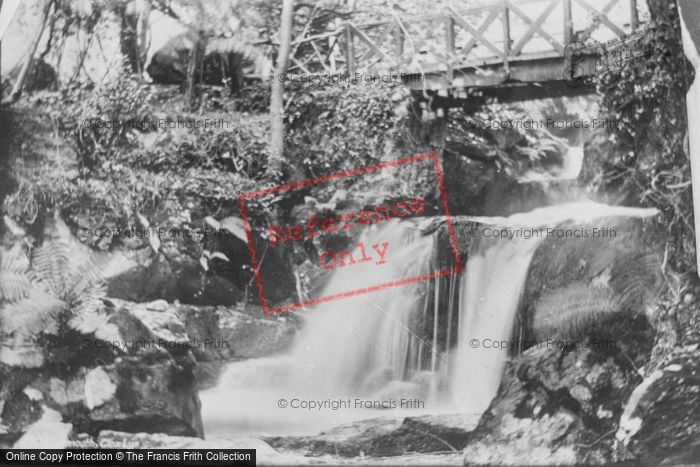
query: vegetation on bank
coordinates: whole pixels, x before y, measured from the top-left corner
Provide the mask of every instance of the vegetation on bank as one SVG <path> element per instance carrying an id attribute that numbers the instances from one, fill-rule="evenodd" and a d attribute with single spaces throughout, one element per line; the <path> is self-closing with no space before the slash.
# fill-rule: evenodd
<path id="1" fill-rule="evenodd" d="M 694 78 L 694 72 L 684 55 L 676 1 L 654 0 L 649 2 L 653 24 L 645 31 L 643 41 L 637 46 L 643 48 L 632 53 L 636 58 L 609 63 L 605 63 L 597 82 L 597 89 L 600 96 L 601 117 L 616 123 L 606 127 L 604 132 L 591 142 L 581 179 L 591 190 L 604 198 L 617 203 L 655 207 L 662 211 L 668 238 L 667 265 L 676 273 L 694 276 L 696 271 L 692 197 L 687 142 L 686 92 Z"/>

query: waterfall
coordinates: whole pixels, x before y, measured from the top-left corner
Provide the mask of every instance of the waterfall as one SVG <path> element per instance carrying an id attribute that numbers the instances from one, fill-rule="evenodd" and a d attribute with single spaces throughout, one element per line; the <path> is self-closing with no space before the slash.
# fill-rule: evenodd
<path id="1" fill-rule="evenodd" d="M 507 349 L 486 348 L 483 343 L 510 339 L 530 263 L 537 246 L 546 237 L 541 235 L 489 238 L 478 234 L 471 245 L 465 269 L 460 277 L 453 275 L 426 282 L 409 284 L 329 302 L 299 313 L 304 322 L 292 348 L 283 355 L 254 359 L 230 364 L 217 387 L 201 394 L 203 418 L 207 435 L 239 433 L 276 434 L 314 434 L 345 422 L 390 415 L 403 416 L 425 413 L 459 412 L 475 422 L 496 394 L 508 353 Z M 369 229 L 358 241 L 368 245 L 384 242 L 389 244 L 385 264 L 378 265 L 372 261 L 339 268 L 333 272 L 324 294 L 340 293 L 428 273 L 436 267 L 437 235 L 423 235 L 417 223 L 392 221 Z M 514 231 L 522 227 L 537 233 L 568 220 L 584 222 L 607 216 L 649 217 L 657 210 L 616 207 L 587 202 L 542 208 L 508 217 L 468 218 L 479 226 Z M 424 407 L 378 410 L 353 407 L 354 399 L 381 401 L 413 396 L 424 401 Z M 325 408 L 310 410 L 290 407 L 294 400 L 327 404 Z M 333 410 L 332 404 L 348 400 L 351 406 Z"/>
<path id="2" fill-rule="evenodd" d="M 491 343 L 510 340 L 517 311 L 531 260 L 537 246 L 542 239 L 534 237 L 507 239 L 478 238 L 472 249 L 462 278 L 459 302 L 459 335 L 454 357 L 450 380 L 450 386 L 456 403 L 467 413 L 480 414 L 486 409 L 497 391 L 508 354 L 508 349 L 494 349 Z"/>
<path id="3" fill-rule="evenodd" d="M 231 364 L 222 376 L 217 388 L 201 393 L 206 433 L 235 429 L 266 433 L 316 433 L 321 429 L 340 424 L 344 420 L 378 417 L 377 410 L 355 410 L 354 399 L 385 400 L 408 394 L 427 398 L 425 384 L 406 382 L 417 374 L 418 354 L 422 338 L 411 330 L 411 321 L 422 307 L 426 288 L 424 283 L 415 283 L 333 301 L 301 312 L 303 326 L 296 337 L 294 345 L 286 355 L 257 359 Z M 373 261 L 340 268 L 333 272 L 324 294 L 340 293 L 425 274 L 430 270 L 435 240 L 430 236 L 423 236 L 414 223 L 391 221 L 382 226 L 373 226 L 358 240 L 368 245 L 384 242 L 389 244 L 385 264 L 378 265 Z M 312 410 L 277 407 L 280 399 L 290 402 L 294 400 L 334 401 L 352 399 L 352 408 Z M 388 414 L 392 411 L 382 410 L 380 414 Z"/>
<path id="4" fill-rule="evenodd" d="M 512 340 L 513 327 L 530 264 L 536 248 L 546 237 L 546 229 L 567 221 L 588 222 L 605 217 L 650 217 L 659 213 L 656 209 L 617 207 L 586 201 L 541 208 L 525 213 L 518 213 L 508 217 L 470 218 L 481 226 L 477 231 L 481 233 L 471 248 L 461 283 L 459 310 L 459 336 L 450 373 L 450 388 L 455 401 L 465 413 L 480 414 L 487 408 L 497 391 L 510 348 L 496 348 L 495 342 Z M 496 231 L 513 234 L 512 238 L 483 234 Z"/>

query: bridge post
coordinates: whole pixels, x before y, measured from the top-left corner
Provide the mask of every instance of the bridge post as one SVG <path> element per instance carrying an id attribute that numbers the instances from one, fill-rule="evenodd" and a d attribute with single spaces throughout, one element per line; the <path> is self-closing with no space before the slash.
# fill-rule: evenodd
<path id="1" fill-rule="evenodd" d="M 401 73 L 401 66 L 403 58 L 405 37 L 402 25 L 397 18 L 395 24 L 396 31 L 397 37 L 397 41 L 396 45 L 395 52 L 397 63 L 396 67 L 397 73 Z"/>
<path id="2" fill-rule="evenodd" d="M 345 30 L 346 48 L 345 52 L 346 56 L 346 70 L 349 76 L 354 76 L 355 72 L 355 56 L 354 41 L 354 37 L 350 23 L 345 23 Z"/>
<path id="3" fill-rule="evenodd" d="M 639 26 L 639 20 L 637 6 L 637 0 L 630 0 L 630 16 L 631 32 L 635 32 Z"/>
<path id="4" fill-rule="evenodd" d="M 564 22 L 564 48 L 571 43 L 573 39 L 573 30 L 572 9 L 572 5 L 571 0 L 563 0 Z"/>
<path id="5" fill-rule="evenodd" d="M 447 15 L 445 22 L 445 27 L 446 43 L 448 55 L 447 73 L 448 79 L 449 84 L 451 84 L 454 78 L 454 72 L 453 67 L 451 61 L 455 54 L 455 23 L 454 19 L 451 15 Z"/>
<path id="6" fill-rule="evenodd" d="M 502 19 L 503 23 L 503 63 L 505 72 L 508 79 L 510 76 L 509 58 L 511 51 L 511 41 L 510 24 L 509 9 L 506 2 L 504 2 L 503 9 L 503 15 Z"/>

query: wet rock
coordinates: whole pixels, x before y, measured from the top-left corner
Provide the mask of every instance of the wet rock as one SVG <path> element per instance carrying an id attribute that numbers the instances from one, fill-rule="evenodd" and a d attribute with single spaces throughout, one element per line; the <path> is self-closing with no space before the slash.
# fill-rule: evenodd
<path id="1" fill-rule="evenodd" d="M 115 448 L 130 449 L 256 449 L 256 459 L 259 465 L 302 465 L 312 462 L 307 458 L 292 454 L 282 454 L 276 451 L 261 439 L 241 437 L 202 439 L 188 437 L 172 436 L 161 434 L 132 433 L 104 430 L 93 441 L 96 446 L 103 449 Z M 86 443 L 91 438 L 83 437 Z"/>
<path id="2" fill-rule="evenodd" d="M 220 317 L 221 338 L 230 344 L 232 353 L 237 357 L 250 358 L 262 357 L 283 351 L 291 344 L 298 322 L 293 316 L 286 314 L 267 316 L 263 316 L 261 309 L 259 313 L 227 312 Z"/>
<path id="3" fill-rule="evenodd" d="M 620 341 L 610 340 L 616 331 L 618 340 L 621 335 L 620 329 L 639 327 L 646 331 L 643 347 L 648 355 L 653 344 L 650 326 L 644 321 L 623 321 L 604 338 L 599 334 L 561 345 L 557 340 L 544 341 L 515 357 L 508 363 L 498 394 L 481 419 L 466 450 L 465 463 L 470 464 L 571 464 L 585 462 L 598 463 L 610 461 L 613 432 L 633 387 L 642 380 L 630 359 L 640 358 L 640 354 L 622 355 L 622 345 L 609 345 Z M 606 345 L 597 345 L 605 340 Z"/>
<path id="4" fill-rule="evenodd" d="M 661 368 L 649 375 L 635 388 L 624 409 L 615 438 L 615 458 L 620 461 L 634 459 L 661 465 L 674 465 L 695 463 L 700 457 L 700 351 L 697 344 L 680 349 L 676 349 L 665 361 Z"/>
<path id="5" fill-rule="evenodd" d="M 169 353 L 176 358 L 185 358 L 191 355 L 196 361 L 195 378 L 200 389 L 208 388 L 215 384 L 224 366 L 228 363 L 244 358 L 262 357 L 285 350 L 291 343 L 298 326 L 297 320 L 290 314 L 265 316 L 259 307 L 251 306 L 234 309 L 223 307 L 170 304 L 162 300 L 145 303 L 135 303 L 110 298 L 117 310 L 108 321 L 119 329 L 120 338 L 116 343 L 120 354 L 139 355 L 146 350 L 157 350 Z"/>
<path id="6" fill-rule="evenodd" d="M 109 428 L 132 432 L 158 432 L 186 436 L 203 436 L 199 397 L 195 388 L 193 365 L 182 362 L 177 363 L 171 358 L 162 358 L 156 362 L 145 362 L 133 357 L 119 358 L 115 363 L 104 368 L 105 384 L 117 386 L 113 396 L 107 399 L 91 397 L 92 404 L 100 404 L 89 409 L 90 429 Z M 88 405 L 87 396 L 91 388 L 86 385 L 86 405 Z"/>
<path id="7" fill-rule="evenodd" d="M 568 236 L 556 234 L 546 237 L 536 250 L 529 271 L 520 312 L 526 338 L 552 339 L 556 338 L 571 339 L 587 336 L 594 323 L 603 323 L 610 320 L 619 321 L 627 317 L 647 314 L 656 299 L 662 282 L 660 256 L 656 253 L 663 250 L 655 233 L 653 220 L 609 217 L 586 223 L 567 223 L 559 225 L 553 232 L 572 233 Z M 617 343 L 636 348 L 634 338 L 619 339 L 620 335 L 616 336 Z M 601 233 L 605 228 L 610 235 L 603 237 L 593 235 L 594 229 Z M 632 352 L 638 354 L 638 349 Z"/>
<path id="8" fill-rule="evenodd" d="M 13 446 L 14 449 L 65 449 L 69 444 L 69 436 L 73 428 L 71 424 L 63 422 L 61 414 L 57 411 L 44 406 L 42 415 L 38 420 L 28 427 L 20 439 Z"/>
<path id="9" fill-rule="evenodd" d="M 458 451 L 466 445 L 473 423 L 462 414 L 413 417 L 402 419 L 380 418 L 345 424 L 315 436 L 293 437 L 271 437 L 265 439 L 272 447 L 288 450 L 299 451 L 308 456 L 320 456 L 328 454 L 344 457 L 371 456 L 376 457 L 399 456 L 412 452 Z"/>
<path id="10" fill-rule="evenodd" d="M 570 443 L 572 435 L 579 427 L 580 421 L 574 416 L 562 411 L 551 416 L 547 414 L 538 419 L 518 418 L 507 414 L 503 419 L 499 429 L 487 437 L 469 444 L 465 450 L 464 465 L 575 465 L 579 459 Z"/>
<path id="11" fill-rule="evenodd" d="M 22 435 L 27 429 L 41 418 L 43 413 L 42 402 L 38 397 L 32 397 L 32 392 L 25 390 L 28 384 L 32 382 L 37 376 L 35 372 L 0 365 L 0 445 L 4 448 L 10 448 Z"/>
<path id="12" fill-rule="evenodd" d="M 107 372 L 100 367 L 96 367 L 88 372 L 85 379 L 85 400 L 87 408 L 91 410 L 104 404 L 114 397 L 116 393 L 117 387 L 111 380 Z"/>
<path id="13" fill-rule="evenodd" d="M 206 274 L 194 259 L 188 257 L 169 260 L 163 255 L 159 255 L 157 259 L 147 266 L 138 265 L 118 275 L 107 280 L 108 296 L 129 301 L 141 302 L 162 299 L 169 301 L 178 300 L 183 303 L 202 305 L 232 305 L 238 302 L 242 296 L 241 289 L 233 283 L 220 276 L 212 274 Z"/>

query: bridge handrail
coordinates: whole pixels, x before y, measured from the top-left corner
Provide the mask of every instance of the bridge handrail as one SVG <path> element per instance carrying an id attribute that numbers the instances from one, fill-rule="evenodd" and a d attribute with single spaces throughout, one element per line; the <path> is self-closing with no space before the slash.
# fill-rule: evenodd
<path id="1" fill-rule="evenodd" d="M 377 65 L 396 71 L 401 71 L 401 67 L 427 51 L 434 63 L 440 63 L 450 79 L 455 65 L 470 61 L 477 63 L 500 57 L 507 72 L 509 62 L 532 54 L 523 51 L 537 35 L 552 47 L 544 52 L 558 56 L 564 56 L 568 45 L 575 41 L 582 41 L 590 37 L 599 27 L 605 27 L 619 37 L 625 34 L 622 28 L 613 22 L 607 15 L 622 1 L 629 4 L 629 21 L 631 32 L 635 32 L 640 25 L 636 0 L 608 0 L 602 10 L 598 10 L 586 0 L 521 0 L 517 5 L 511 0 L 498 0 L 491 4 L 474 7 L 458 12 L 451 8 L 449 14 L 439 14 L 421 17 L 421 23 L 442 24 L 444 28 L 444 43 L 436 44 L 433 36 L 426 38 L 407 38 L 412 23 L 397 16 L 390 20 L 363 24 L 346 21 L 333 31 L 300 38 L 293 42 L 295 49 L 306 56 L 292 56 L 292 71 L 296 69 L 312 74 L 322 67 L 324 72 L 333 73 L 343 70 L 350 75 L 361 69 L 370 70 Z M 584 30 L 575 31 L 572 10 L 574 4 L 590 13 L 593 19 Z M 563 11 L 560 31 L 546 31 L 544 25 L 554 10 L 560 5 Z M 489 39 L 484 35 L 499 18 L 502 25 L 502 35 L 500 40 Z M 533 18 L 522 9 L 523 5 L 547 3 L 546 7 Z M 517 19 L 528 27 L 519 37 L 515 37 L 510 28 L 511 21 Z M 478 45 L 492 52 L 492 56 L 480 56 L 476 59 L 468 57 Z M 457 28 L 466 31 L 468 40 L 462 47 L 456 47 Z M 466 19 L 477 12 L 483 14 L 478 25 L 474 26 Z M 406 58 L 406 42 L 411 42 L 413 54 Z"/>

